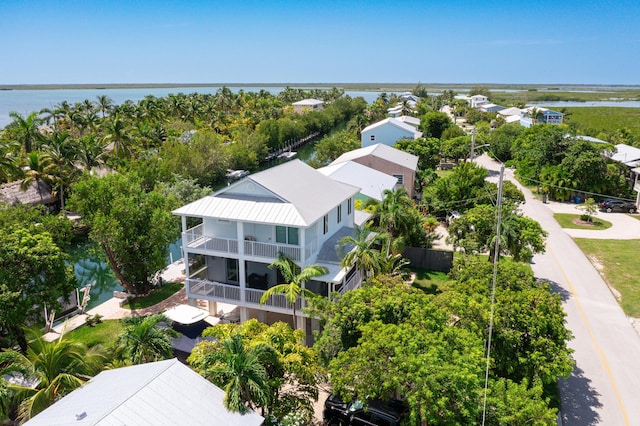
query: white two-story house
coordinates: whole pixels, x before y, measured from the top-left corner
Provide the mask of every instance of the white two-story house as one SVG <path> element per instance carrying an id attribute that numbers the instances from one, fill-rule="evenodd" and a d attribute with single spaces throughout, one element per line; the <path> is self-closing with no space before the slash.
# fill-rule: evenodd
<path id="1" fill-rule="evenodd" d="M 276 295 L 260 306 L 260 299 L 266 289 L 283 282 L 278 270 L 268 267 L 282 252 L 302 268 L 312 264 L 319 264 L 328 268 L 329 273 L 305 284 L 306 288 L 325 297 L 335 291 L 343 292 L 358 287 L 361 281 L 359 272 L 353 268 L 341 268 L 340 262 L 346 250 L 340 246 L 340 238 L 354 233 L 354 199 L 360 188 L 333 180 L 297 159 L 261 172 L 250 175 L 211 195 L 173 211 L 182 218 L 182 237 L 186 274 L 186 293 L 191 303 L 197 298 L 208 301 L 210 313 L 217 313 L 217 301 L 239 306 L 241 322 L 253 317 L 268 323 L 278 320 L 291 322 L 292 307 L 282 295 Z M 300 299 L 295 309 L 299 314 L 297 328 L 309 329 L 310 323 L 301 311 L 306 301 Z"/>

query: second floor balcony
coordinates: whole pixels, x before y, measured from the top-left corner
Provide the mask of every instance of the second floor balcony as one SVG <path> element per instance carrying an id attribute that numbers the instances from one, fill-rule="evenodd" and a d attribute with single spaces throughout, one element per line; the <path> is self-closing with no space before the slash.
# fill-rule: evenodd
<path id="1" fill-rule="evenodd" d="M 219 254 L 242 254 L 259 258 L 276 259 L 281 252 L 294 261 L 303 261 L 317 251 L 317 244 L 314 242 L 308 244 L 303 248 L 299 246 L 259 241 L 253 236 L 244 236 L 242 242 L 235 238 L 225 238 L 204 234 L 204 226 L 200 224 L 184 232 L 182 240 L 185 247 L 194 250 Z"/>

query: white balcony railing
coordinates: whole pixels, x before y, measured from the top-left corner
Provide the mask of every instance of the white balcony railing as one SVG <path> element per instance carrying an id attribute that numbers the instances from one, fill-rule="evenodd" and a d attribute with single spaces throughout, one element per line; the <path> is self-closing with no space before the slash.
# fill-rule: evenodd
<path id="1" fill-rule="evenodd" d="M 203 235 L 200 230 L 196 229 L 203 225 L 198 225 L 198 227 L 193 228 L 183 234 L 183 242 L 186 241 L 185 246 L 189 248 L 194 249 L 237 254 L 238 252 L 238 241 L 235 239 L 220 238 Z"/>
<path id="2" fill-rule="evenodd" d="M 188 294 L 208 297 L 235 303 L 240 302 L 240 287 L 212 281 L 204 280 L 187 279 L 186 281 Z"/>
<path id="3" fill-rule="evenodd" d="M 268 258 L 273 259 L 277 258 L 279 253 L 283 253 L 292 260 L 297 261 L 301 261 L 301 251 L 300 247 L 276 244 L 265 243 L 253 241 L 244 241 L 244 247 L 245 255 Z"/>
<path id="4" fill-rule="evenodd" d="M 267 306 L 276 308 L 292 312 L 293 310 L 292 305 L 288 303 L 284 295 L 280 294 L 277 294 L 272 296 L 266 300 L 263 306 Z M 245 289 L 245 299 L 247 304 L 251 304 L 260 305 L 260 299 L 264 293 L 264 290 L 250 289 Z M 302 304 L 302 300 L 299 298 L 296 302 L 296 311 L 302 314 L 301 310 Z"/>
<path id="5" fill-rule="evenodd" d="M 344 294 L 347 292 L 355 289 L 361 287 L 362 281 L 362 275 L 360 271 L 358 270 L 342 287 L 340 290 L 340 293 Z"/>

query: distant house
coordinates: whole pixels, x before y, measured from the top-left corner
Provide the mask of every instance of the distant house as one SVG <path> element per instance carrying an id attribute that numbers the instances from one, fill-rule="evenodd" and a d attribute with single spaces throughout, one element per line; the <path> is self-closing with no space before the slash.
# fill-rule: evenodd
<path id="1" fill-rule="evenodd" d="M 292 104 L 294 109 L 294 113 L 303 114 L 312 111 L 316 111 L 323 110 L 324 106 L 324 102 L 320 100 L 314 99 L 306 99 L 299 101 Z"/>
<path id="2" fill-rule="evenodd" d="M 395 118 L 387 118 L 376 123 L 369 125 L 361 131 L 361 143 L 363 147 L 379 144 L 383 144 L 390 147 L 395 144 L 398 140 L 405 139 L 416 139 L 422 137 L 422 132 L 417 131 L 416 128 Z"/>
<path id="3" fill-rule="evenodd" d="M 621 163 L 631 168 L 634 168 L 640 166 L 640 149 L 635 147 L 624 144 L 617 144 L 614 151 L 608 156 L 611 160 L 616 162 Z"/>
<path id="4" fill-rule="evenodd" d="M 487 113 L 497 112 L 502 110 L 506 108 L 503 107 L 492 103 L 484 103 L 479 105 L 478 109 L 482 112 L 489 112 Z"/>
<path id="5" fill-rule="evenodd" d="M 46 183 L 39 180 L 37 184 L 34 180 L 25 191 L 21 190 L 21 181 L 16 181 L 0 185 L 0 203 L 2 203 L 14 206 L 19 204 L 36 205 L 44 205 L 50 210 L 55 210 L 57 203 L 57 197 L 53 194 L 50 186 Z"/>
<path id="6" fill-rule="evenodd" d="M 562 113 L 541 107 L 529 107 L 522 110 L 521 113 L 520 124 L 525 127 L 530 127 L 535 124 L 562 124 L 564 115 Z"/>
<path id="7" fill-rule="evenodd" d="M 410 196 L 415 196 L 415 178 L 417 170 L 418 157 L 416 156 L 383 144 L 375 144 L 348 152 L 343 154 L 328 166 L 332 166 L 349 161 L 353 161 L 388 175 L 393 176 L 396 180 L 395 188 L 404 187 Z"/>
<path id="8" fill-rule="evenodd" d="M 472 96 L 466 97 L 467 102 L 468 102 L 470 107 L 476 109 L 477 109 L 483 104 L 488 103 L 488 97 L 486 96 L 477 94 Z"/>
<path id="9" fill-rule="evenodd" d="M 501 110 L 497 112 L 498 116 L 504 119 L 506 123 L 519 123 L 522 115 L 522 109 L 515 107 L 506 108 Z"/>
<path id="10" fill-rule="evenodd" d="M 359 193 L 355 198 L 365 201 L 368 199 L 374 199 L 382 202 L 384 190 L 393 190 L 396 186 L 398 179 L 395 177 L 376 170 L 352 160 L 339 163 L 332 163 L 331 165 L 317 169 L 320 172 L 334 180 L 361 188 Z"/>
<path id="11" fill-rule="evenodd" d="M 291 323 L 293 308 L 282 295 L 276 295 L 263 304 L 259 301 L 267 289 L 283 282 L 278 271 L 268 266 L 283 253 L 302 268 L 314 264 L 325 266 L 330 272 L 304 284 L 306 288 L 321 296 L 327 297 L 334 292 L 341 292 L 360 286 L 361 278 L 356 268 L 344 268 L 339 264 L 345 253 L 336 248 L 341 238 L 355 233 L 354 197 L 360 192 L 360 188 L 333 180 L 297 159 L 248 176 L 212 194 L 177 209 L 172 212 L 182 218 L 182 240 L 186 271 L 185 289 L 189 300 L 201 299 L 208 302 L 210 313 L 216 314 L 218 301 L 238 306 L 241 322 L 254 317 L 263 322 L 285 321 Z M 303 313 L 304 301 L 299 299 L 296 306 L 298 329 L 309 330 L 316 325 Z"/>
<path id="12" fill-rule="evenodd" d="M 176 359 L 167 360 L 103 371 L 81 387 L 67 395 L 25 423 L 29 426 L 96 425 L 144 425 L 155 426 L 184 425 L 203 426 L 216 425 L 239 426 L 259 426 L 264 424 L 264 418 L 252 410 L 244 414 L 230 412 L 224 405 L 225 392 Z"/>

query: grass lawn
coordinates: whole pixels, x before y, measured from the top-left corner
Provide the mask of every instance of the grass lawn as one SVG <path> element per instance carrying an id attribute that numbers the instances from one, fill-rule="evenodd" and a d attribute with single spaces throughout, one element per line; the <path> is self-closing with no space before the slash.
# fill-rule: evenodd
<path id="1" fill-rule="evenodd" d="M 155 305 L 171 296 L 184 287 L 183 283 L 166 283 L 160 288 L 152 290 L 149 295 L 133 298 L 132 302 L 133 308 L 128 300 L 123 306 L 123 308 L 130 309 L 140 309 Z"/>
<path id="2" fill-rule="evenodd" d="M 573 239 L 589 259 L 595 259 L 602 267 L 601 271 L 606 282 L 620 293 L 621 297 L 620 304 L 626 314 L 635 318 L 640 318 L 640 272 L 637 261 L 637 254 L 640 250 L 640 240 L 613 240 L 591 239 Z"/>
<path id="3" fill-rule="evenodd" d="M 415 273 L 416 277 L 412 285 L 430 294 L 436 294 L 442 292 L 442 289 L 448 285 L 451 281 L 447 273 L 422 269 L 416 268 L 411 268 L 411 272 Z"/>
<path id="4" fill-rule="evenodd" d="M 122 322 L 119 320 L 107 320 L 92 327 L 85 325 L 66 334 L 67 338 L 73 341 L 83 343 L 90 347 L 99 344 L 109 345 L 114 342 L 117 337 L 121 332 L 123 328 Z"/>
<path id="5" fill-rule="evenodd" d="M 601 230 L 610 228 L 613 225 L 609 222 L 592 216 L 592 225 L 585 225 L 577 224 L 572 221 L 575 219 L 580 219 L 581 215 L 577 214 L 559 213 L 554 213 L 554 219 L 559 223 L 562 228 L 581 229 Z"/>

